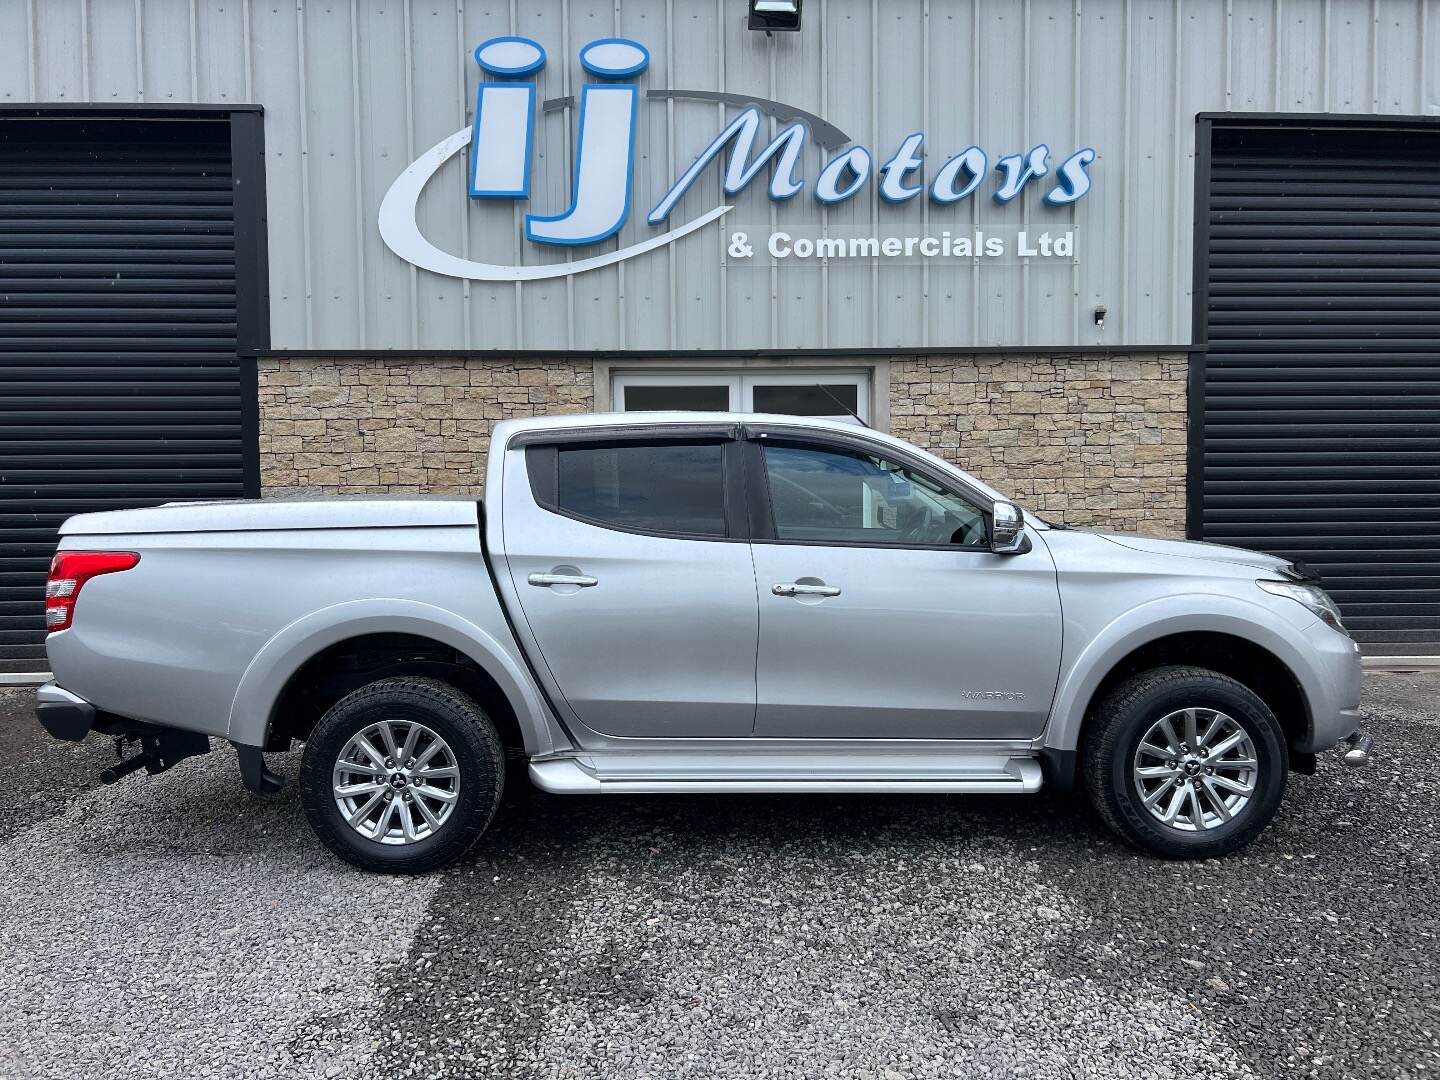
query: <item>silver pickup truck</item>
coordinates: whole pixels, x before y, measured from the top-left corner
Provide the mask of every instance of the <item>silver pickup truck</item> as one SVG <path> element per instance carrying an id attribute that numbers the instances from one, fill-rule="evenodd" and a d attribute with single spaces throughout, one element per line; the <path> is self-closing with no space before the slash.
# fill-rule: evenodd
<path id="1" fill-rule="evenodd" d="M 48 653 L 55 680 L 39 691 L 38 718 L 54 737 L 77 740 L 97 731 L 136 751 L 101 778 L 164 770 L 224 739 L 235 747 L 244 785 L 262 794 L 281 787 L 263 756 L 303 741 L 300 795 L 318 837 L 341 857 L 368 869 L 409 874 L 459 857 L 485 830 L 517 771 L 546 792 L 1026 792 L 1081 783 L 1102 819 L 1126 840 L 1163 857 L 1214 857 L 1248 844 L 1276 813 L 1290 770 L 1313 771 L 1317 753 L 1344 739 L 1346 760 L 1364 765 L 1371 741 L 1359 731 L 1360 658 L 1334 606 L 1304 567 L 1251 551 L 1066 528 L 1037 519 L 949 463 L 884 434 L 833 421 L 781 416 L 647 413 L 505 421 L 494 429 L 484 499 L 349 499 L 185 504 L 78 516 L 66 522 L 47 588 Z"/>

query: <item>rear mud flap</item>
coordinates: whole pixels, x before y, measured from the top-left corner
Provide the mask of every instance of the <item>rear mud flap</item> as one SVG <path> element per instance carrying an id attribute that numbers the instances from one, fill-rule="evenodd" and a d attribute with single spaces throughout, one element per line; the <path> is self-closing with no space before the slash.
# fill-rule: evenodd
<path id="1" fill-rule="evenodd" d="M 258 747 L 234 744 L 239 760 L 242 782 L 248 791 L 263 795 L 273 795 L 284 788 L 284 779 L 266 768 L 262 750 Z"/>

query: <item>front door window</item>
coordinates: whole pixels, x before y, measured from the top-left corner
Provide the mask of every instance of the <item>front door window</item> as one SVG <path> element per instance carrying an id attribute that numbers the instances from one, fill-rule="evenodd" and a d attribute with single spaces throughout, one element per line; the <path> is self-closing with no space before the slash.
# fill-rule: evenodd
<path id="1" fill-rule="evenodd" d="M 985 546 L 987 538 L 983 512 L 969 501 L 922 474 L 874 454 L 843 448 L 770 444 L 763 451 L 776 539 L 818 543 L 856 543 Z"/>

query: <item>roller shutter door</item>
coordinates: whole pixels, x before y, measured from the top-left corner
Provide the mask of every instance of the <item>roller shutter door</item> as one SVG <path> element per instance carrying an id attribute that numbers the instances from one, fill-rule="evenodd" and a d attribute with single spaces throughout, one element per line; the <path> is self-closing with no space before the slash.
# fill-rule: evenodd
<path id="1" fill-rule="evenodd" d="M 59 524 L 71 514 L 187 499 L 243 497 L 247 494 L 241 372 L 236 353 L 236 265 L 229 120 L 60 118 L 0 117 L 0 503 L 0 672 L 44 670 L 44 583 Z"/>
<path id="2" fill-rule="evenodd" d="M 1367 654 L 1440 652 L 1440 128 L 1232 121 L 1210 127 L 1208 193 L 1202 180 L 1197 236 L 1201 289 L 1196 313 L 1206 321 L 1199 534 L 1206 539 L 1301 559 L 1319 571 Z"/>

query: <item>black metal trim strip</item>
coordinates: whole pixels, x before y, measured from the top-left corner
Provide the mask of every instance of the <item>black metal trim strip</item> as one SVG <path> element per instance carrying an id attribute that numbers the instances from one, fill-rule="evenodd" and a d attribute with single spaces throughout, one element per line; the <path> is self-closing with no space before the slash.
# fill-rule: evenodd
<path id="1" fill-rule="evenodd" d="M 50 102 L 51 103 L 0 104 L 0 117 L 33 116 L 38 119 L 48 119 L 72 117 L 114 116 L 118 118 L 135 117 L 149 119 L 218 119 L 234 114 L 263 112 L 263 105 L 256 103 L 232 104 L 116 103 L 96 103 Z"/>
<path id="2" fill-rule="evenodd" d="M 1192 220 L 1192 348 L 1188 360 L 1187 385 L 1186 492 L 1185 530 L 1187 539 L 1198 540 L 1203 539 L 1203 459 L 1205 358 L 1208 345 L 1208 304 L 1209 201 L 1213 127 L 1212 120 L 1203 114 L 1197 118 L 1195 133 L 1195 181 Z"/>
<path id="3" fill-rule="evenodd" d="M 748 533 L 752 543 L 773 537 L 773 528 L 767 477 L 764 468 L 763 449 L 757 440 L 746 437 L 740 441 L 746 514 Z"/>
<path id="4" fill-rule="evenodd" d="M 746 472 L 745 478 L 752 543 L 773 542 L 776 538 L 772 498 L 763 444 L 756 430 L 747 426 L 744 432 L 744 465 Z"/>
<path id="5" fill-rule="evenodd" d="M 281 348 L 251 350 L 255 355 L 279 359 L 398 359 L 451 358 L 504 360 L 517 359 L 578 359 L 620 362 L 651 358 L 676 360 L 753 358 L 770 359 L 798 357 L 824 359 L 832 364 L 860 358 L 892 359 L 919 356 L 1029 356 L 1097 358 L 1143 354 L 1176 355 L 1197 352 L 1197 346 L 1183 344 L 1106 346 L 1084 345 L 1062 346 L 947 346 L 862 348 L 724 349 L 644 349 L 636 350 L 530 349 L 480 350 L 468 349 L 303 349 Z"/>
<path id="6" fill-rule="evenodd" d="M 261 494 L 257 355 L 267 349 L 270 341 L 270 321 L 268 283 L 268 233 L 263 112 L 258 106 L 230 115 L 235 256 L 237 356 L 240 368 L 243 484 L 247 498 L 258 498 Z"/>
<path id="7" fill-rule="evenodd" d="M 745 498 L 747 487 L 745 451 L 745 444 L 736 437 L 724 442 L 722 446 L 722 492 L 725 503 L 727 530 L 731 538 L 748 542 L 751 538 L 751 520 Z"/>
<path id="8" fill-rule="evenodd" d="M 261 497 L 260 451 L 258 441 L 259 419 L 258 394 L 258 363 L 255 357 L 243 356 L 238 358 L 240 383 L 242 478 L 244 497 L 253 499 Z"/>
<path id="9" fill-rule="evenodd" d="M 1414 126 L 1428 128 L 1440 124 L 1440 116 L 1413 114 L 1320 113 L 1244 112 L 1203 111 L 1196 114 L 1197 121 L 1219 122 L 1231 127 L 1256 127 L 1281 126 L 1288 129 L 1306 126 L 1374 127 L 1401 128 Z"/>

